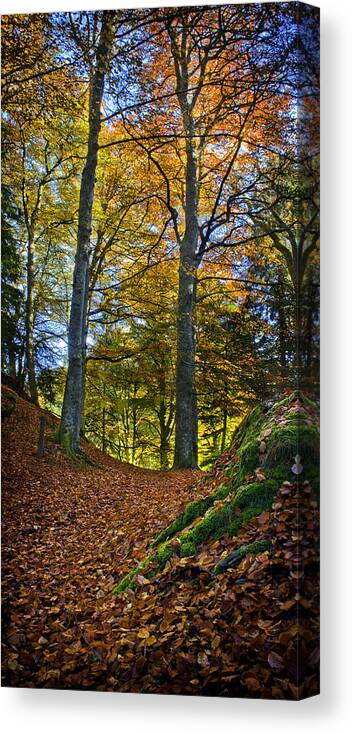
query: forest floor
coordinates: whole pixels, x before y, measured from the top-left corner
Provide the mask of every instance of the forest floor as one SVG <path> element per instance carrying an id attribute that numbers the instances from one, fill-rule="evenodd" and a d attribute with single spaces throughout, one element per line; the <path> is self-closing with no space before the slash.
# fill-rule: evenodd
<path id="1" fill-rule="evenodd" d="M 115 586 L 149 554 L 149 543 L 194 500 L 206 499 L 230 480 L 227 472 L 239 464 L 239 450 L 233 446 L 218 459 L 208 476 L 193 471 L 161 472 L 141 469 L 118 462 L 84 442 L 82 447 L 94 462 L 94 466 L 74 465 L 49 438 L 59 424 L 57 419 L 3 387 L 3 447 L 2 530 L 3 608 L 2 625 L 3 647 L 2 664 L 3 686 L 50 688 L 297 699 L 318 693 L 318 506 L 309 481 L 278 481 L 273 498 L 265 511 L 253 510 L 236 535 L 223 531 L 202 541 L 196 554 L 181 558 L 179 539 L 171 539 L 172 556 L 154 579 L 140 570 L 131 589 L 114 596 Z M 317 420 L 316 409 L 290 397 L 262 416 L 266 426 L 254 440 L 261 450 L 281 426 L 286 436 L 290 416 L 300 414 L 310 429 Z M 249 550 L 238 565 L 214 575 L 215 564 L 237 549 L 253 547 L 259 540 L 262 546 L 256 551 Z M 40 414 L 46 414 L 48 432 L 44 459 L 35 458 Z M 243 491 L 255 486 L 261 494 L 266 486 L 266 466 L 248 475 Z M 230 507 L 228 498 L 214 500 L 205 521 Z M 235 518 L 241 510 L 234 505 Z M 252 461 L 257 463 L 257 448 Z"/>
<path id="2" fill-rule="evenodd" d="M 46 415 L 48 434 L 53 433 L 58 420 L 46 411 L 41 411 L 28 401 L 17 398 L 16 409 L 4 421 L 2 447 L 2 556 L 3 578 L 2 594 L 3 606 L 3 672 L 5 685 L 36 687 L 63 685 L 62 677 L 69 679 L 69 673 L 81 666 L 82 649 L 85 645 L 98 669 L 102 658 L 99 649 L 102 638 L 108 637 L 106 625 L 107 612 L 113 605 L 112 591 L 119 578 L 144 557 L 149 541 L 191 500 L 199 496 L 191 488 L 200 473 L 192 471 L 162 472 L 142 469 L 116 461 L 83 441 L 83 448 L 97 466 L 91 467 L 74 466 L 55 444 L 48 445 L 43 459 L 36 459 L 36 451 L 40 414 Z M 4 399 L 11 394 L 7 388 L 3 388 Z M 91 686 L 91 674 L 86 685 Z M 83 672 L 81 684 L 85 685 Z"/>

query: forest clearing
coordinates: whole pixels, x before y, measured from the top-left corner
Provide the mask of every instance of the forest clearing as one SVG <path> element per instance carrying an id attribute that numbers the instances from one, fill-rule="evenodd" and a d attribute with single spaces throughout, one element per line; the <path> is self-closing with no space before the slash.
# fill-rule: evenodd
<path id="1" fill-rule="evenodd" d="M 297 699 L 318 693 L 319 307 L 319 18 L 317 9 L 296 2 L 6 15 L 2 19 L 2 297 L 3 533 L 3 680 L 9 686 Z"/>

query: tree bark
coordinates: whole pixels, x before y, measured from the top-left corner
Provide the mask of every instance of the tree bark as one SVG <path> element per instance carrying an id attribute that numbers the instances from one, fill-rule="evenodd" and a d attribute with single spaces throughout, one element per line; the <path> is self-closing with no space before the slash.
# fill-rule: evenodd
<path id="1" fill-rule="evenodd" d="M 27 261 L 26 265 L 27 287 L 25 310 L 25 355 L 28 384 L 30 395 L 33 400 L 38 404 L 38 395 L 35 371 L 34 357 L 33 338 L 34 322 L 33 299 L 34 274 L 33 271 L 33 237 L 29 233 L 27 245 Z"/>
<path id="2" fill-rule="evenodd" d="M 167 401 L 166 368 L 164 360 L 164 355 L 162 355 L 162 363 L 159 367 L 159 405 L 158 414 L 159 422 L 160 444 L 159 450 L 160 454 L 160 469 L 166 472 L 169 468 L 169 464 L 168 455 L 170 446 L 169 443 L 172 429 L 172 425 L 174 413 L 174 406 L 172 400 L 169 405 L 169 409 L 167 409 Z"/>
<path id="3" fill-rule="evenodd" d="M 286 322 L 284 306 L 285 298 L 285 293 L 280 280 L 279 280 L 275 287 L 275 306 L 277 313 L 278 334 L 279 352 L 279 356 L 280 376 L 283 380 L 286 376 L 286 352 L 287 348 L 286 329 Z"/>
<path id="4" fill-rule="evenodd" d="M 196 344 L 194 319 L 196 299 L 198 259 L 197 255 L 199 234 L 198 229 L 198 179 L 195 128 L 192 103 L 188 97 L 189 80 L 187 38 L 187 17 L 184 21 L 179 47 L 175 33 L 175 29 L 169 28 L 177 82 L 176 90 L 182 116 L 185 139 L 186 164 L 185 169 L 185 230 L 180 246 L 177 318 L 176 400 L 174 468 L 197 468 L 198 423 L 196 386 L 195 381 L 195 366 Z"/>
<path id="5" fill-rule="evenodd" d="M 104 454 L 106 451 L 106 402 L 105 404 L 106 387 L 105 382 L 103 382 L 103 398 L 102 419 L 102 450 Z"/>
<path id="6" fill-rule="evenodd" d="M 102 22 L 90 92 L 89 109 L 89 128 L 86 160 L 81 180 L 78 221 L 78 231 L 68 336 L 68 368 L 61 420 L 61 428 L 60 435 L 61 443 L 67 451 L 76 453 L 79 449 L 81 423 L 83 410 L 85 369 L 88 291 L 90 260 L 90 243 L 96 170 L 98 158 L 98 141 L 101 121 L 100 110 L 103 96 L 105 76 L 108 69 L 109 59 L 113 41 L 114 11 L 103 11 Z"/>
<path id="7" fill-rule="evenodd" d="M 174 468 L 197 468 L 197 445 L 198 441 L 197 432 L 197 399 L 195 379 L 195 365 L 196 343 L 194 318 L 198 263 L 196 257 L 198 238 L 197 205 L 196 190 L 196 164 L 193 153 L 189 151 L 187 157 L 186 196 L 186 228 L 180 251 L 177 320 L 177 350 L 176 373 L 176 406 Z"/>
<path id="8" fill-rule="evenodd" d="M 131 463 L 134 464 L 135 462 L 136 451 L 137 437 L 137 412 L 136 403 L 137 385 L 135 381 L 133 388 L 133 396 L 131 414 L 132 412 L 132 432 L 131 455 Z"/>
<path id="9" fill-rule="evenodd" d="M 35 371 L 34 354 L 34 341 L 33 337 L 34 327 L 33 295 L 34 285 L 34 238 L 36 222 L 41 200 L 41 185 L 39 185 L 37 192 L 36 200 L 31 215 L 28 206 L 28 196 L 26 192 L 25 181 L 25 175 L 23 172 L 22 185 L 22 200 L 27 236 L 26 281 L 25 322 L 24 358 L 25 360 L 25 373 L 27 377 L 29 393 L 34 402 L 38 404 L 38 395 Z M 25 155 L 25 146 L 23 143 L 23 162 Z"/>

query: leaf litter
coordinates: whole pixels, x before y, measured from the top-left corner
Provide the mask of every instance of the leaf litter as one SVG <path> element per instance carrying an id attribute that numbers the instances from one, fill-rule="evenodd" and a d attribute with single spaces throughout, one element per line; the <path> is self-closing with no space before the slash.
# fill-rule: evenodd
<path id="1" fill-rule="evenodd" d="M 319 630 L 318 607 L 318 507 L 309 482 L 286 482 L 280 486 L 271 509 L 246 524 L 235 539 L 226 535 L 203 543 L 196 557 L 179 558 L 176 551 L 162 571 L 150 580 L 139 573 L 135 589 L 114 597 L 112 592 L 117 582 L 144 558 L 151 540 L 191 501 L 205 497 L 222 479 L 222 458 L 206 482 L 194 471 L 162 472 L 141 469 L 115 461 L 86 443 L 84 449 L 96 465 L 88 468 L 72 464 L 53 443 L 40 461 L 35 457 L 39 409 L 19 397 L 14 411 L 5 421 L 3 444 L 2 543 L 3 585 L 3 684 L 7 686 L 223 696 L 237 696 L 296 699 L 318 693 Z M 215 577 L 210 573 L 216 562 L 239 546 L 263 539 L 270 541 L 269 550 L 243 558 L 240 563 Z M 55 429 L 57 420 L 48 414 L 48 431 Z"/>

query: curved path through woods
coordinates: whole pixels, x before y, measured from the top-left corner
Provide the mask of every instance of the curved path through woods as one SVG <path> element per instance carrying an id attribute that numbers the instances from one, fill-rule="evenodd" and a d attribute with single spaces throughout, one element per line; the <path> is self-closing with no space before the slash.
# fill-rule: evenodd
<path id="1" fill-rule="evenodd" d="M 3 637 L 3 681 L 5 685 L 44 687 L 75 687 L 75 680 L 82 686 L 90 687 L 93 666 L 97 668 L 97 688 L 99 684 L 103 640 L 111 637 L 115 604 L 112 590 L 120 577 L 131 569 L 143 556 L 151 538 L 192 499 L 197 498 L 197 489 L 191 489 L 200 472 L 161 472 L 141 469 L 118 462 L 86 444 L 84 448 L 97 465 L 86 469 L 74 467 L 54 444 L 48 444 L 44 458 L 38 460 L 35 455 L 40 413 L 46 415 L 49 434 L 56 427 L 56 418 L 19 398 L 14 412 L 4 421 L 2 461 L 3 469 L 2 499 Z M 90 677 L 85 678 L 84 651 L 90 650 Z"/>

